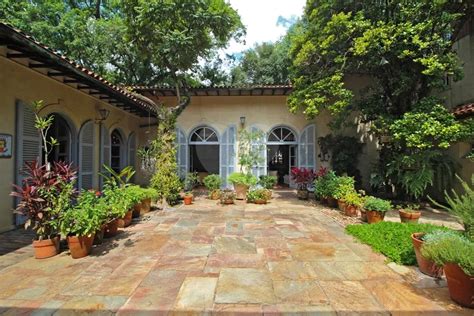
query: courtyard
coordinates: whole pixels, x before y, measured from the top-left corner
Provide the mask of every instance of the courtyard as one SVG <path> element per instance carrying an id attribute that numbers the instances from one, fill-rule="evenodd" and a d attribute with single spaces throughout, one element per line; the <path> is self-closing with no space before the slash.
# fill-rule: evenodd
<path id="1" fill-rule="evenodd" d="M 308 202 L 296 200 L 293 190 L 279 190 L 268 205 L 258 205 L 237 201 L 235 205 L 225 206 L 200 196 L 193 205 L 154 211 L 137 220 L 117 236 L 94 248 L 90 256 L 74 261 L 66 251 L 52 258 L 39 260 L 33 258 L 31 244 L 0 256 L 0 315 L 31 315 L 111 314 L 128 315 L 157 314 L 273 314 L 288 313 L 307 314 L 366 313 L 389 314 L 407 313 L 468 315 L 473 312 L 457 306 L 450 300 L 445 281 L 435 281 L 418 273 L 415 268 L 386 264 L 386 258 L 373 252 L 369 247 L 361 244 L 345 233 L 342 225 L 329 214 L 336 211 Z M 10 237 L 23 235 L 23 231 L 16 230 Z M 0 235 L 3 245 L 7 235 Z"/>

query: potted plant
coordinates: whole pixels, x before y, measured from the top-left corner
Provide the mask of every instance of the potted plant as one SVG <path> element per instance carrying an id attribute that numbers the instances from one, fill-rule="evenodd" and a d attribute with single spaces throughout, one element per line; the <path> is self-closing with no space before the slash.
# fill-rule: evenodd
<path id="1" fill-rule="evenodd" d="M 242 200 L 246 199 L 246 196 L 249 188 L 257 184 L 257 178 L 251 174 L 247 174 L 240 172 L 235 172 L 230 175 L 229 174 L 228 180 L 233 184 L 236 196 L 237 199 Z"/>
<path id="2" fill-rule="evenodd" d="M 353 177 L 343 176 L 336 178 L 336 184 L 333 192 L 332 193 L 332 197 L 337 200 L 337 204 L 340 211 L 345 211 L 346 203 L 344 200 L 345 195 L 351 192 L 355 192 L 355 182 Z"/>
<path id="3" fill-rule="evenodd" d="M 199 181 L 198 173 L 196 172 L 191 172 L 186 174 L 183 185 L 184 189 L 185 193 L 184 191 L 183 200 L 187 195 L 188 200 L 190 195 L 192 200 L 194 197 L 192 193 L 193 189 L 198 185 Z M 188 204 L 187 204 L 185 201 L 185 205 L 190 205 Z"/>
<path id="4" fill-rule="evenodd" d="M 426 258 L 433 261 L 437 264 L 444 267 L 444 271 L 446 276 L 449 292 L 452 299 L 459 304 L 470 308 L 474 307 L 474 250 L 474 242 L 465 237 L 453 232 L 435 232 L 437 233 L 427 234 L 423 245 L 421 249 L 422 255 Z"/>
<path id="5" fill-rule="evenodd" d="M 258 184 L 263 188 L 267 190 L 267 194 L 268 200 L 271 199 L 272 195 L 272 190 L 276 184 L 278 180 L 276 176 L 265 175 L 261 175 Z"/>
<path id="6" fill-rule="evenodd" d="M 438 265 L 433 261 L 428 259 L 423 256 L 421 250 L 423 246 L 426 234 L 421 232 L 411 234 L 412 242 L 414 249 L 419 270 L 424 274 L 436 278 L 440 278 L 443 274 L 443 269 L 442 265 Z"/>
<path id="7" fill-rule="evenodd" d="M 26 164 L 24 170 L 25 175 L 21 186 L 14 185 L 14 191 L 10 194 L 20 200 L 14 212 L 25 217 L 26 220 L 24 225 L 25 229 L 31 228 L 35 233 L 35 239 L 32 241 L 36 259 L 41 259 L 51 257 L 55 255 L 59 252 L 59 227 L 62 215 L 65 209 L 69 208 L 76 193 L 75 189 L 76 171 L 68 164 L 62 162 L 54 163 L 52 167 L 48 164 L 40 165 L 35 161 Z"/>
<path id="8" fill-rule="evenodd" d="M 344 211 L 345 215 L 348 216 L 352 217 L 356 217 L 358 216 L 358 212 L 361 206 L 363 205 L 364 201 L 363 197 L 355 191 L 350 191 L 352 192 L 347 192 L 343 198 L 342 199 L 346 205 Z"/>
<path id="9" fill-rule="evenodd" d="M 188 192 L 190 191 L 186 192 L 185 192 L 183 197 L 184 205 L 191 205 L 193 200 L 193 196 L 192 192 Z"/>
<path id="10" fill-rule="evenodd" d="M 60 227 L 61 229 L 61 233 L 67 237 L 67 241 L 72 258 L 77 259 L 87 256 L 91 251 L 94 239 L 95 233 L 102 226 L 105 219 L 103 215 L 90 200 L 90 197 L 87 193 L 80 197 L 79 197 L 77 205 L 65 211 L 62 218 Z"/>
<path id="11" fill-rule="evenodd" d="M 315 173 L 311 169 L 295 167 L 291 169 L 291 177 L 297 186 L 297 194 L 298 198 L 303 200 L 307 200 L 309 195 L 308 186 L 313 182 L 315 177 Z"/>
<path id="12" fill-rule="evenodd" d="M 234 191 L 227 189 L 226 189 L 221 192 L 220 200 L 221 204 L 225 204 L 226 205 L 235 203 L 236 195 Z"/>
<path id="13" fill-rule="evenodd" d="M 420 216 L 421 218 L 421 213 L 419 210 L 419 205 L 413 204 L 411 205 L 407 205 L 406 207 L 398 206 L 397 207 L 399 212 L 399 216 L 401 220 L 401 222 L 406 223 L 418 223 Z"/>
<path id="14" fill-rule="evenodd" d="M 390 201 L 385 200 L 371 196 L 369 196 L 365 199 L 363 207 L 366 211 L 367 216 L 367 220 L 369 224 L 378 222 L 383 221 L 386 212 L 392 209 L 392 205 L 391 205 Z"/>
<path id="15" fill-rule="evenodd" d="M 208 190 L 209 192 L 209 198 L 212 200 L 217 200 L 220 198 L 220 194 L 221 194 L 220 188 L 222 184 L 222 180 L 220 176 L 215 174 L 214 174 L 206 176 L 203 180 L 204 184 Z"/>
<path id="16" fill-rule="evenodd" d="M 124 226 L 125 222 L 125 218 L 127 213 L 133 205 L 132 201 L 128 197 L 125 188 L 119 187 L 113 182 L 109 182 L 104 184 L 103 194 L 104 196 L 104 202 L 107 206 L 107 222 L 105 228 L 104 237 L 109 238 L 114 236 L 117 234 L 119 226 Z"/>
<path id="17" fill-rule="evenodd" d="M 266 204 L 268 200 L 268 190 L 263 188 L 259 188 L 261 189 L 257 189 L 249 191 L 247 195 L 247 201 L 252 203 L 259 204 Z"/>

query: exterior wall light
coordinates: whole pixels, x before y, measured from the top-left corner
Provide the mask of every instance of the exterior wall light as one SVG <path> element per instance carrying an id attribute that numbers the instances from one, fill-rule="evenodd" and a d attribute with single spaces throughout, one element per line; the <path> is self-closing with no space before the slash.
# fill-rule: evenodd
<path id="1" fill-rule="evenodd" d="M 240 123 L 242 127 L 244 126 L 246 121 L 246 117 L 245 116 L 241 116 L 240 119 Z"/>
<path id="2" fill-rule="evenodd" d="M 103 122 L 101 121 L 105 121 L 108 117 L 110 113 L 110 111 L 106 109 L 100 109 L 98 110 L 99 116 L 99 117 L 98 121 Z"/>

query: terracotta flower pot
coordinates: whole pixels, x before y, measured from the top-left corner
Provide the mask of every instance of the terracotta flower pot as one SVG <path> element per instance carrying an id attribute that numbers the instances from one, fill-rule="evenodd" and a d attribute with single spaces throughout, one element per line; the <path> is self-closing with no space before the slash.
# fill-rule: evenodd
<path id="1" fill-rule="evenodd" d="M 367 218 L 368 223 L 371 224 L 380 222 L 384 220 L 385 212 L 382 212 L 370 210 L 366 210 Z"/>
<path id="2" fill-rule="evenodd" d="M 184 203 L 184 205 L 191 205 L 193 200 L 193 196 L 191 195 L 185 195 L 183 199 Z"/>
<path id="3" fill-rule="evenodd" d="M 338 207 L 337 206 L 337 200 L 332 197 L 328 197 L 327 199 L 328 203 L 328 206 L 334 208 Z"/>
<path id="4" fill-rule="evenodd" d="M 358 207 L 353 205 L 347 204 L 344 210 L 345 215 L 348 216 L 353 217 L 357 217 L 358 215 Z"/>
<path id="5" fill-rule="evenodd" d="M 211 200 L 218 200 L 220 197 L 220 190 L 213 190 L 210 194 L 209 196 Z"/>
<path id="6" fill-rule="evenodd" d="M 59 237 L 55 237 L 51 239 L 35 240 L 33 240 L 33 245 L 35 257 L 37 259 L 43 259 L 55 256 L 59 253 Z"/>
<path id="7" fill-rule="evenodd" d="M 143 202 L 138 202 L 140 203 L 136 203 L 133 208 L 132 218 L 136 218 L 140 216 L 141 214 L 141 210 L 143 206 L 142 207 Z"/>
<path id="8" fill-rule="evenodd" d="M 234 184 L 234 188 L 236 195 L 236 199 L 241 200 L 245 200 L 246 198 L 249 187 L 247 185 L 241 184 Z"/>
<path id="9" fill-rule="evenodd" d="M 256 204 L 261 204 L 259 205 L 267 204 L 267 200 L 263 199 L 258 199 L 253 202 Z"/>
<path id="10" fill-rule="evenodd" d="M 129 210 L 123 217 L 118 220 L 118 227 L 122 228 L 127 227 L 131 224 L 132 220 L 133 212 L 132 210 Z"/>
<path id="11" fill-rule="evenodd" d="M 309 196 L 309 194 L 308 190 L 304 189 L 298 189 L 297 191 L 297 195 L 298 199 L 303 200 L 308 200 Z"/>
<path id="12" fill-rule="evenodd" d="M 343 200 L 337 200 L 338 209 L 342 212 L 345 212 L 345 209 L 347 205 Z"/>
<path id="13" fill-rule="evenodd" d="M 233 204 L 235 203 L 234 199 L 224 199 L 222 200 L 221 198 L 221 203 L 227 205 Z"/>
<path id="14" fill-rule="evenodd" d="M 421 212 L 417 211 L 406 211 L 402 209 L 399 210 L 399 215 L 402 223 L 418 223 L 418 221 L 421 216 Z"/>
<path id="15" fill-rule="evenodd" d="M 440 278 L 443 274 L 443 268 L 437 265 L 432 261 L 427 259 L 423 256 L 421 252 L 421 248 L 423 244 L 423 240 L 421 239 L 424 233 L 413 233 L 411 236 L 412 242 L 414 249 L 418 265 L 420 272 L 435 278 Z"/>
<path id="16" fill-rule="evenodd" d="M 465 273 L 457 264 L 449 263 L 444 265 L 444 270 L 446 277 L 450 296 L 452 300 L 461 305 L 470 308 L 474 308 L 474 276 L 470 276 Z"/>
<path id="17" fill-rule="evenodd" d="M 367 217 L 367 213 L 366 210 L 362 209 L 360 211 L 361 216 L 361 220 L 364 222 L 367 222 L 368 221 Z"/>
<path id="18" fill-rule="evenodd" d="M 75 259 L 82 258 L 86 256 L 90 253 L 94 239 L 94 234 L 90 235 L 92 236 L 68 236 L 67 239 L 68 244 L 71 255 L 71 257 Z"/>
<path id="19" fill-rule="evenodd" d="M 141 204 L 142 204 L 142 209 L 143 213 L 147 213 L 151 211 L 151 198 L 146 198 L 148 199 L 144 199 Z"/>
<path id="20" fill-rule="evenodd" d="M 104 237 L 106 238 L 110 238 L 116 235 L 118 231 L 118 219 L 115 219 L 105 225 Z"/>
<path id="21" fill-rule="evenodd" d="M 95 245 L 99 245 L 102 244 L 104 237 L 105 229 L 105 225 L 104 225 L 97 231 L 96 232 L 94 238 L 93 244 Z"/>

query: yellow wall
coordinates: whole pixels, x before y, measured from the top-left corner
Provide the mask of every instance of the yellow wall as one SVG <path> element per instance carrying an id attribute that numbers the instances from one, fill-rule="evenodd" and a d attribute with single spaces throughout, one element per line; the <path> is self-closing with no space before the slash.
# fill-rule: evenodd
<path id="1" fill-rule="evenodd" d="M 44 104 L 57 103 L 59 98 L 59 105 L 46 106 L 41 113 L 46 114 L 54 112 L 63 115 L 72 125 L 72 129 L 78 132 L 83 123 L 89 120 L 97 118 L 96 108 L 105 108 L 111 111 L 109 117 L 104 123 L 110 132 L 115 128 L 119 128 L 125 136 L 125 143 L 131 131 L 139 131 L 138 126 L 140 122 L 139 118 L 99 100 L 80 91 L 34 71 L 24 66 L 5 58 L 5 51 L 0 50 L 0 133 L 12 134 L 15 142 L 15 104 L 18 99 L 26 103 L 38 100 L 43 100 Z M 0 159 L 0 174 L 2 179 L 0 183 L 0 195 L 2 203 L 0 203 L 0 232 L 12 228 L 13 220 L 12 210 L 13 206 L 13 200 L 9 195 L 15 175 L 15 158 L 9 159 Z M 99 125 L 95 124 L 95 169 L 94 186 L 98 187 L 99 153 Z M 15 156 L 15 149 L 12 155 Z M 75 152 L 77 158 L 77 148 Z"/>

